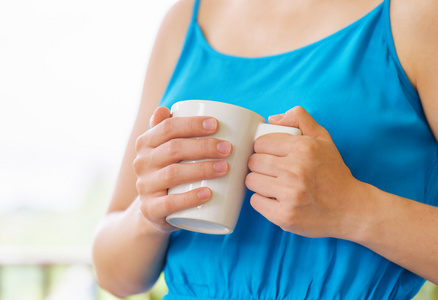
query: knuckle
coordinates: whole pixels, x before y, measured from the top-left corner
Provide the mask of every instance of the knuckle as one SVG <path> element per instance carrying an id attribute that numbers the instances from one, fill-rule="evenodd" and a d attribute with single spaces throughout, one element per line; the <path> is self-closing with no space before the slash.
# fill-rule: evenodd
<path id="1" fill-rule="evenodd" d="M 303 153 L 308 153 L 309 147 L 310 149 L 309 145 L 309 141 L 303 139 L 301 143 L 298 143 L 297 148 L 297 150 Z"/>
<path id="2" fill-rule="evenodd" d="M 197 131 L 199 128 L 199 120 L 198 120 L 194 118 L 188 118 L 187 121 L 187 125 L 189 130 L 193 131 Z"/>
<path id="3" fill-rule="evenodd" d="M 201 152 L 202 153 L 209 153 L 212 151 L 210 151 L 212 143 L 212 140 L 210 139 L 201 138 L 203 139 L 198 139 L 199 143 L 199 149 Z"/>
<path id="4" fill-rule="evenodd" d="M 278 225 L 284 230 L 288 227 L 293 227 L 295 224 L 295 211 L 292 209 L 289 209 L 279 212 L 278 219 Z"/>
<path id="5" fill-rule="evenodd" d="M 169 195 L 168 194 L 166 202 L 168 203 L 163 203 L 162 206 L 163 211 L 165 211 L 166 216 L 174 211 L 186 209 L 195 206 L 196 204 L 194 200 L 193 192 L 186 192 L 188 193 L 176 194 Z"/>
<path id="6" fill-rule="evenodd" d="M 169 213 L 173 211 L 173 202 L 174 204 L 173 198 L 175 197 L 169 196 L 165 197 L 163 197 L 159 200 L 159 204 L 161 208 L 161 212 L 162 210 L 164 213 L 164 215 L 168 215 Z"/>
<path id="7" fill-rule="evenodd" d="M 135 174 L 139 174 L 142 168 L 143 164 L 143 159 L 142 161 L 141 157 L 137 156 L 134 160 L 132 166 L 133 164 L 134 171 L 137 173 Z"/>
<path id="8" fill-rule="evenodd" d="M 209 179 L 214 177 L 214 175 L 213 162 L 196 162 L 198 163 L 189 164 L 194 168 L 190 170 L 190 172 L 195 178 L 195 180 Z"/>
<path id="9" fill-rule="evenodd" d="M 290 111 L 289 109 L 289 113 L 290 113 L 295 116 L 299 116 L 305 113 L 306 112 L 304 108 L 301 106 L 297 106 L 293 107 Z"/>
<path id="10" fill-rule="evenodd" d="M 316 153 L 318 148 L 318 144 L 316 140 L 309 138 L 307 139 L 302 139 L 302 143 L 298 143 L 297 148 L 296 150 L 305 155 L 308 156 L 312 157 Z"/>
<path id="11" fill-rule="evenodd" d="M 141 200 L 140 209 L 142 214 L 145 218 L 149 220 L 153 219 L 152 215 L 151 214 L 150 204 L 148 200 L 147 199 L 143 199 Z"/>
<path id="12" fill-rule="evenodd" d="M 210 176 L 211 171 L 212 167 L 210 167 L 210 164 L 202 163 L 197 163 L 196 166 L 196 172 L 200 178 L 209 178 Z"/>
<path id="13" fill-rule="evenodd" d="M 149 221 L 153 227 L 160 231 L 167 231 L 171 230 L 172 226 L 166 222 L 165 218 L 168 214 L 167 214 L 161 210 L 163 205 L 166 207 L 167 206 L 166 202 L 168 202 L 165 197 L 157 199 L 158 198 L 142 198 L 140 206 L 140 211 L 145 219 Z"/>
<path id="14" fill-rule="evenodd" d="M 147 147 L 150 143 L 152 133 L 152 129 L 150 129 L 148 130 L 138 137 L 137 138 L 135 142 L 135 150 L 138 154 L 142 149 L 142 148 Z"/>
<path id="15" fill-rule="evenodd" d="M 295 175 L 302 181 L 306 176 L 307 172 L 306 167 L 300 164 L 296 166 L 293 171 L 294 171 Z"/>
<path id="16" fill-rule="evenodd" d="M 143 195 L 145 192 L 145 185 L 144 180 L 141 179 L 143 178 L 138 178 L 136 182 L 136 186 L 137 192 L 139 195 Z"/>
<path id="17" fill-rule="evenodd" d="M 140 194 L 142 193 L 140 193 L 141 187 L 141 183 L 140 178 L 137 178 L 136 183 L 136 189 L 139 195 Z"/>
<path id="18" fill-rule="evenodd" d="M 188 208 L 192 206 L 193 202 L 193 198 L 191 193 L 186 193 L 181 195 L 182 199 L 181 198 L 182 209 Z"/>
<path id="19" fill-rule="evenodd" d="M 173 125 L 172 118 L 169 118 L 164 120 L 159 124 L 161 131 L 161 135 L 162 133 L 165 137 L 166 136 L 170 135 L 173 131 Z"/>
<path id="20" fill-rule="evenodd" d="M 174 158 L 181 149 L 181 143 L 179 140 L 175 139 L 172 140 L 168 141 L 165 145 L 165 150 L 164 150 L 166 154 L 167 155 Z"/>
<path id="21" fill-rule="evenodd" d="M 319 144 L 317 140 L 315 139 L 309 139 L 308 144 L 307 142 L 308 151 L 311 153 L 317 152 L 318 148 L 319 148 Z"/>
<path id="22" fill-rule="evenodd" d="M 165 181 L 173 181 L 178 174 L 179 172 L 177 166 L 174 164 L 167 166 L 163 169 L 163 177 Z"/>
<path id="23" fill-rule="evenodd" d="M 143 145 L 144 135 L 139 135 L 141 136 L 137 137 L 135 144 L 135 151 L 138 153 L 142 147 Z"/>
<path id="24" fill-rule="evenodd" d="M 296 203 L 303 203 L 307 197 L 308 192 L 307 191 L 306 185 L 303 181 L 301 184 L 297 184 L 293 191 L 292 190 L 293 199 L 294 199 Z"/>

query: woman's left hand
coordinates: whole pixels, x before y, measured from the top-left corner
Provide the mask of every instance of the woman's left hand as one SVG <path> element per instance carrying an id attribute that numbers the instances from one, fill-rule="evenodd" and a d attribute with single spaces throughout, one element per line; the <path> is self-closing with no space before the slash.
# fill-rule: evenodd
<path id="1" fill-rule="evenodd" d="M 301 107 L 295 107 L 284 114 L 270 117 L 269 122 L 273 124 L 300 128 L 302 136 L 294 136 L 282 133 L 275 133 L 262 136 L 257 139 L 254 146 L 255 153 L 250 157 L 248 165 L 251 172 L 246 176 L 246 184 L 249 189 L 255 192 L 251 199 L 251 206 L 273 223 L 279 226 L 284 230 L 308 237 L 330 237 L 347 238 L 359 225 L 355 218 L 360 212 L 360 190 L 362 183 L 355 179 L 346 165 L 327 131 L 322 127 Z"/>

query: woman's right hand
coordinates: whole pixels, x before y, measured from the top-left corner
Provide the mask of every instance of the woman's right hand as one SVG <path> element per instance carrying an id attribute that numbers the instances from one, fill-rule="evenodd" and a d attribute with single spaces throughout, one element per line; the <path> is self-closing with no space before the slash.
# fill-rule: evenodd
<path id="1" fill-rule="evenodd" d="M 133 164 L 137 177 L 136 187 L 140 198 L 142 215 L 157 229 L 163 232 L 171 232 L 179 229 L 167 223 L 165 218 L 172 213 L 203 204 L 211 198 L 211 190 L 205 186 L 185 193 L 168 195 L 168 189 L 179 184 L 220 177 L 227 174 L 229 167 L 225 160 L 219 160 L 230 156 L 233 147 L 229 142 L 212 138 L 192 138 L 213 135 L 217 130 L 219 125 L 216 119 L 204 116 L 188 117 L 172 117 L 168 108 L 158 106 L 151 119 L 151 128 L 139 137 L 136 142 L 136 157 Z M 185 160 L 200 160 L 202 159 L 212 159 L 193 163 L 179 163 Z"/>

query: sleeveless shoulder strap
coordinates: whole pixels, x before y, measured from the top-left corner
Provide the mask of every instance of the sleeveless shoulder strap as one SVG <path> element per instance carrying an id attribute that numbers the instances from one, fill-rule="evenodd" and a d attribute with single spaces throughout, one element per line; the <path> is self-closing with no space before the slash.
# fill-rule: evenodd
<path id="1" fill-rule="evenodd" d="M 198 13 L 201 0 L 195 0 L 194 3 L 192 18 L 192 22 L 196 22 L 197 20 Z"/>
<path id="2" fill-rule="evenodd" d="M 412 85 L 404 70 L 402 66 L 395 48 L 394 39 L 392 32 L 390 16 L 390 0 L 383 0 L 383 25 L 384 35 L 389 52 L 396 65 L 399 76 L 405 87 L 410 96 L 409 99 L 412 105 L 418 114 L 425 120 L 424 112 L 421 103 L 420 99 L 417 92 Z"/>

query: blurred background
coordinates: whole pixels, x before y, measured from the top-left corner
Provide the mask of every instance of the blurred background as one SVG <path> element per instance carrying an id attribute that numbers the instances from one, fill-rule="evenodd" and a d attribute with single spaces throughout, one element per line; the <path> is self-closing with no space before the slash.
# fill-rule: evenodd
<path id="1" fill-rule="evenodd" d="M 91 269 L 91 241 L 98 222 L 105 212 L 140 98 L 143 80 L 149 56 L 158 27 L 165 13 L 176 0 L 128 0 L 124 1 L 98 0 L 57 1 L 52 0 L 0 0 L 0 300 L 108 300 L 116 298 L 98 288 Z M 129 299 L 157 299 L 167 290 L 162 278 L 152 291 Z M 416 299 L 438 299 L 435 287 L 429 282 Z"/>
<path id="2" fill-rule="evenodd" d="M 97 0 L 58 1 L 54 0 L 0 0 L 0 299 L 5 300 L 61 300 L 115 299 L 97 287 L 90 268 L 90 245 L 97 223 L 105 212 L 139 102 L 149 55 L 159 26 L 167 10 L 177 0 L 129 0 L 125 1 Z M 148 299 L 149 295 L 143 295 L 138 299 Z"/>

